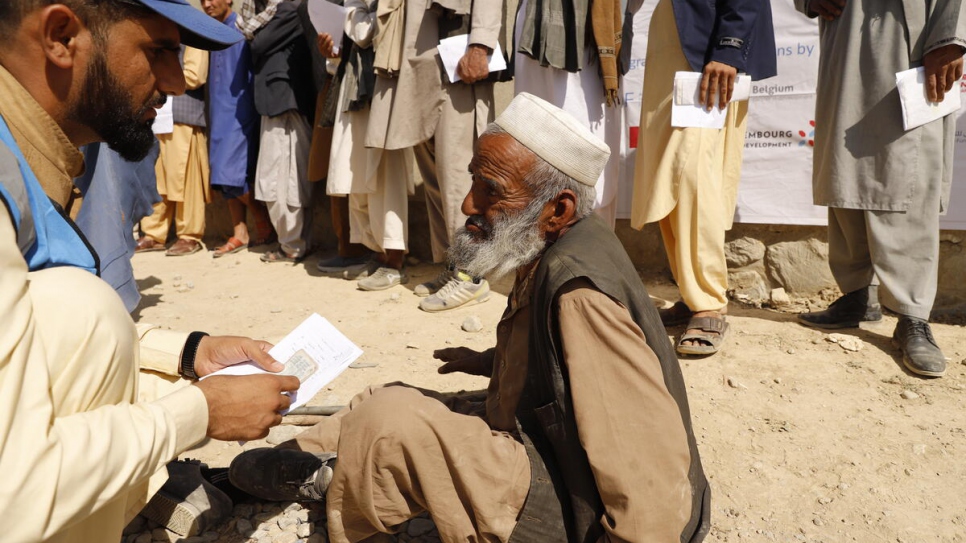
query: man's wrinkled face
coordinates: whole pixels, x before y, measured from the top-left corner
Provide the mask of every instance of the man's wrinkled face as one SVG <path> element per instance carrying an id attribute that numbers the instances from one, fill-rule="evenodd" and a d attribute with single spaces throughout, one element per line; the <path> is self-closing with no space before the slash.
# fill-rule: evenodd
<path id="1" fill-rule="evenodd" d="M 231 0 L 202 0 L 201 3 L 204 10 L 208 15 L 220 21 L 224 22 L 230 13 L 232 4 Z"/>
<path id="2" fill-rule="evenodd" d="M 156 109 L 165 104 L 167 94 L 180 94 L 184 92 L 185 82 L 178 57 L 180 40 L 178 28 L 172 23 L 158 15 L 141 19 L 120 21 L 106 29 L 103 36 L 95 36 L 93 48 L 87 66 L 79 98 L 70 108 L 69 114 L 72 119 L 88 127 L 127 161 L 140 161 L 148 154 L 155 140 L 151 127 L 156 116 Z"/>
<path id="3" fill-rule="evenodd" d="M 469 169 L 473 176 L 471 189 L 462 206 L 463 213 L 468 216 L 465 227 L 460 229 L 450 250 L 450 257 L 456 267 L 475 276 L 503 276 L 535 260 L 545 246 L 541 217 L 547 203 L 534 200 L 533 192 L 524 179 L 534 164 L 534 155 L 509 135 L 499 134 L 481 137 Z"/>

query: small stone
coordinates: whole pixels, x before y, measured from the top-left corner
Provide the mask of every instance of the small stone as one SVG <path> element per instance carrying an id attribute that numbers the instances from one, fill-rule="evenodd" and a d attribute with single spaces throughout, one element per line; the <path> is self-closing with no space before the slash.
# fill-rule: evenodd
<path id="1" fill-rule="evenodd" d="M 747 389 L 747 387 L 736 379 L 732 377 L 727 377 L 727 383 L 731 388 L 740 389 Z"/>
<path id="2" fill-rule="evenodd" d="M 818 499 L 818 502 L 823 505 L 827 505 L 833 501 L 832 498 L 827 497 L 823 497 Z"/>
<path id="3" fill-rule="evenodd" d="M 836 343 L 846 351 L 857 352 L 861 350 L 864 346 L 864 342 L 860 339 L 853 336 L 835 333 L 827 335 L 826 340 L 832 343 Z"/>
<path id="4" fill-rule="evenodd" d="M 269 311 L 273 314 L 277 314 L 282 313 L 283 310 L 280 308 L 273 308 Z"/>
<path id="5" fill-rule="evenodd" d="M 278 519 L 277 524 L 279 528 L 285 531 L 294 531 L 294 528 L 297 523 L 296 519 L 285 516 Z M 289 528 L 293 528 L 292 530 L 289 530 Z"/>
<path id="6" fill-rule="evenodd" d="M 776 384 L 782 384 L 783 380 L 780 378 L 774 378 L 773 381 Z"/>
<path id="7" fill-rule="evenodd" d="M 774 306 L 779 307 L 791 304 L 791 300 L 786 292 L 784 288 L 779 287 L 771 290 L 770 297 L 771 302 Z"/>
<path id="8" fill-rule="evenodd" d="M 389 298 L 392 301 L 397 301 L 400 299 L 401 295 L 398 293 L 392 293 Z"/>
<path id="9" fill-rule="evenodd" d="M 182 278 L 182 276 L 180 275 L 174 275 L 173 278 L 174 281 L 180 281 Z"/>
<path id="10" fill-rule="evenodd" d="M 255 515 L 254 520 L 259 523 L 271 522 L 274 523 L 276 518 L 278 514 L 278 510 L 268 510 Z"/>
<path id="11" fill-rule="evenodd" d="M 228 296 L 230 297 L 228 298 L 232 299 L 236 299 L 240 297 L 239 296 L 235 294 L 232 294 Z"/>
<path id="12" fill-rule="evenodd" d="M 295 533 L 283 532 L 273 538 L 272 543 L 296 543 L 299 538 Z"/>
<path id="13" fill-rule="evenodd" d="M 251 517 L 254 513 L 252 504 L 239 504 L 234 506 L 233 511 L 233 516 L 238 517 Z"/>
<path id="14" fill-rule="evenodd" d="M 844 491 L 851 487 L 850 486 L 848 483 L 843 483 L 845 482 L 838 484 L 838 488 L 840 491 Z"/>
<path id="15" fill-rule="evenodd" d="M 379 364 L 374 362 L 364 362 L 356 361 L 349 365 L 350 368 L 355 369 L 373 368 L 379 366 Z"/>
<path id="16" fill-rule="evenodd" d="M 790 348 L 786 350 L 786 353 L 790 355 L 794 355 L 796 352 L 796 350 L 792 348 Z"/>
<path id="17" fill-rule="evenodd" d="M 916 393 L 910 390 L 903 390 L 900 394 L 900 395 L 903 399 L 910 400 L 918 399 L 920 396 Z"/>
<path id="18" fill-rule="evenodd" d="M 481 331 L 483 327 L 481 319 L 477 316 L 471 316 L 466 318 L 463 322 L 461 327 L 464 331 L 472 333 Z"/>
<path id="19" fill-rule="evenodd" d="M 822 526 L 824 525 L 824 521 L 820 518 L 819 517 L 815 517 L 813 520 L 813 524 L 814 524 L 817 526 Z"/>
<path id="20" fill-rule="evenodd" d="M 310 511 L 307 509 L 302 509 L 296 512 L 291 516 L 301 523 L 306 523 L 310 522 L 309 517 L 310 519 Z"/>
<path id="21" fill-rule="evenodd" d="M 913 445 L 913 453 L 917 455 L 923 455 L 926 453 L 927 447 L 925 444 L 917 444 Z"/>
<path id="22" fill-rule="evenodd" d="M 290 440 L 302 432 L 303 428 L 293 425 L 282 425 L 271 428 L 269 435 L 266 439 L 267 442 L 272 445 L 277 445 Z"/>
<path id="23" fill-rule="evenodd" d="M 177 286 L 175 290 L 179 293 L 184 293 L 189 291 L 190 289 L 186 286 Z"/>
<path id="24" fill-rule="evenodd" d="M 307 538 L 312 534 L 313 530 L 313 525 L 308 523 L 298 524 L 296 533 L 298 537 L 303 538 Z"/>
<path id="25" fill-rule="evenodd" d="M 406 346 L 406 348 L 411 349 L 418 349 L 420 348 L 418 344 L 414 343 L 408 343 Z"/>
<path id="26" fill-rule="evenodd" d="M 243 536 L 247 537 L 254 532 L 253 527 L 251 521 L 245 518 L 239 518 L 237 521 L 235 526 L 236 532 Z"/>
<path id="27" fill-rule="evenodd" d="M 195 286 L 193 282 L 191 281 L 189 281 L 185 283 L 185 286 L 189 289 L 193 289 Z"/>

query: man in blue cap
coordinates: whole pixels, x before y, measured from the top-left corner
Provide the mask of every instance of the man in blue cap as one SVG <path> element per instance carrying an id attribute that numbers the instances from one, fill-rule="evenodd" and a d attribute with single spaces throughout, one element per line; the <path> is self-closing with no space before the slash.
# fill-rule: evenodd
<path id="1" fill-rule="evenodd" d="M 180 0 L 5 0 L 0 3 L 0 411 L 0 472 L 4 473 L 0 510 L 13 521 L 4 530 L 3 541 L 120 541 L 122 529 L 167 478 L 166 463 L 207 437 L 226 440 L 261 438 L 282 419 L 278 412 L 290 404 L 285 392 L 298 388 L 297 378 L 273 375 L 196 379 L 247 359 L 275 372 L 283 367 L 267 355 L 268 344 L 246 338 L 209 336 L 201 332 L 182 334 L 134 324 L 117 294 L 98 276 L 100 261 L 69 217 L 79 203 L 72 180 L 85 169 L 79 146 L 103 140 L 128 161 L 143 160 L 155 140 L 150 126 L 166 96 L 185 92 L 185 80 L 177 57 L 181 43 L 205 49 L 222 48 L 242 38 L 238 33 Z M 198 510 L 188 511 L 173 502 L 170 518 L 196 525 Z"/>

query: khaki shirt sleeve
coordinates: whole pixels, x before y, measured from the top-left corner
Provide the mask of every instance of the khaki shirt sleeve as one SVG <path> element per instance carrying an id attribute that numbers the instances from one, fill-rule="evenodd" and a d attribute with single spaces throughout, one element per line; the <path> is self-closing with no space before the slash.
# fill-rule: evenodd
<path id="1" fill-rule="evenodd" d="M 147 323 L 137 323 L 137 330 L 140 341 L 140 368 L 153 371 L 177 377 L 180 363 L 180 358 L 189 334 L 184 332 L 179 332 L 161 329 L 155 325 Z"/>
<path id="2" fill-rule="evenodd" d="M 503 2 L 495 0 L 475 0 L 472 5 L 471 18 L 471 29 L 468 43 L 486 46 L 491 49 L 495 49 L 498 43 L 503 21 Z"/>
<path id="3" fill-rule="evenodd" d="M 87 412 L 64 414 L 57 412 L 46 354 L 30 296 L 28 268 L 17 246 L 12 220 L 6 207 L 0 203 L 0 378 L 0 473 L 4 474 L 0 494 L 0 508 L 5 518 L 17 520 L 5 524 L 2 539 L 6 541 L 39 541 L 46 540 L 117 498 L 134 485 L 145 481 L 168 461 L 204 438 L 207 421 L 207 407 L 203 393 L 196 387 L 188 387 L 157 402 L 146 403 L 106 405 Z"/>
<path id="4" fill-rule="evenodd" d="M 209 53 L 206 51 L 186 46 L 183 57 L 183 69 L 186 82 L 186 89 L 191 90 L 196 89 L 202 86 L 207 82 L 209 63 Z"/>
<path id="5" fill-rule="evenodd" d="M 594 288 L 584 279 L 567 284 L 558 299 L 560 331 L 580 440 L 587 454 L 605 509 L 601 522 L 605 530 L 602 540 L 611 542 L 678 541 L 691 513 L 691 489 L 688 477 L 690 454 L 685 431 L 678 407 L 665 385 L 659 361 L 647 344 L 643 333 L 623 306 Z"/>

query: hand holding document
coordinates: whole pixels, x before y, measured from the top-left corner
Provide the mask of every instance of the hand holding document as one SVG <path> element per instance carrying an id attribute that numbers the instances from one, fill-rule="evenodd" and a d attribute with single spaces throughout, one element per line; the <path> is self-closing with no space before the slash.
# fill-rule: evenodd
<path id="1" fill-rule="evenodd" d="M 957 85 L 949 92 L 945 94 L 944 99 L 940 102 L 931 102 L 926 98 L 925 70 L 922 66 L 897 73 L 896 80 L 902 109 L 904 128 L 907 131 L 943 117 L 960 109 L 961 105 L 961 93 Z"/>
<path id="2" fill-rule="evenodd" d="M 459 35 L 441 40 L 437 48 L 450 82 L 453 83 L 462 80 L 457 73 L 457 67 L 459 62 L 466 52 L 468 46 L 469 35 Z M 505 70 L 507 66 L 501 50 L 498 43 L 493 51 L 487 56 L 489 71 L 494 72 Z"/>
<path id="3" fill-rule="evenodd" d="M 304 321 L 269 351 L 270 355 L 286 366 L 279 374 L 298 376 L 301 386 L 293 396 L 289 410 L 302 406 L 314 397 L 319 391 L 333 380 L 362 354 L 362 350 L 354 344 L 325 319 L 317 314 L 313 314 Z M 250 362 L 225 368 L 210 375 L 249 375 L 268 372 Z"/>
<path id="4" fill-rule="evenodd" d="M 728 108 L 713 107 L 709 110 L 701 104 L 699 98 L 701 82 L 703 74 L 699 72 L 676 72 L 674 80 L 672 112 L 672 127 L 723 128 Z M 751 78 L 747 75 L 739 75 L 736 79 L 731 101 L 747 100 L 751 93 Z"/>
<path id="5" fill-rule="evenodd" d="M 315 29 L 318 34 L 327 34 L 331 36 L 334 42 L 332 54 L 338 55 L 341 49 L 347 10 L 342 6 L 330 2 L 326 0 L 307 0 L 309 17 Z"/>

